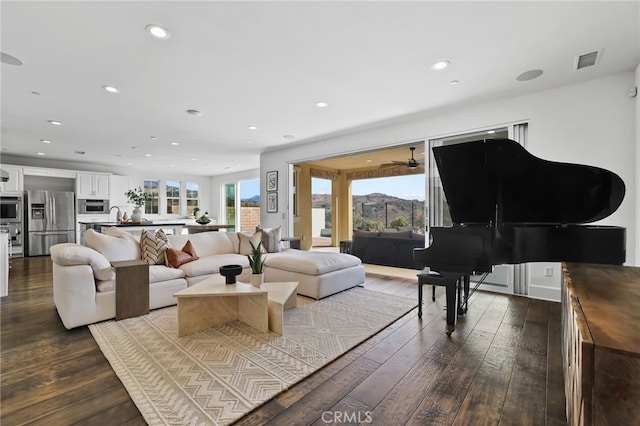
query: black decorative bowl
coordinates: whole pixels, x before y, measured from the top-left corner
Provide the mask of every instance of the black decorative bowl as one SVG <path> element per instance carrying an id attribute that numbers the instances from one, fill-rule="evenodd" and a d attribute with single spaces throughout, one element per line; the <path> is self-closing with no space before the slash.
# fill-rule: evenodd
<path id="1" fill-rule="evenodd" d="M 226 284 L 232 284 L 236 283 L 236 276 L 242 273 L 242 269 L 243 269 L 241 265 L 224 265 L 219 268 L 220 274 L 224 276 Z"/>
<path id="2" fill-rule="evenodd" d="M 199 219 L 195 221 L 197 222 L 196 223 L 203 225 L 209 224 L 212 221 L 209 219 Z"/>

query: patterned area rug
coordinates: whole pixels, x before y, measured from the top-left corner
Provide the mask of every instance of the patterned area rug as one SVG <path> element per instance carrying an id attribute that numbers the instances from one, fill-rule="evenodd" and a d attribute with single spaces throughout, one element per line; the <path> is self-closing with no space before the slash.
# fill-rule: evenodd
<path id="1" fill-rule="evenodd" d="M 163 424 L 204 424 L 225 425 L 238 419 L 389 325 L 417 305 L 415 300 L 371 291 L 361 288 L 355 288 L 318 301 L 298 296 L 298 307 L 284 312 L 284 336 L 273 333 L 262 333 L 238 321 L 177 338 L 177 306 L 156 310 L 145 316 L 118 321 L 112 320 L 88 326 L 91 333 L 147 422 L 152 425 Z"/>

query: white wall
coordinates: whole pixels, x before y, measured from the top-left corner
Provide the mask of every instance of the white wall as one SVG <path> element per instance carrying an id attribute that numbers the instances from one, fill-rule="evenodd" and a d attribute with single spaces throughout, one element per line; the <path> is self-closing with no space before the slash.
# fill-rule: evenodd
<path id="1" fill-rule="evenodd" d="M 279 189 L 279 211 L 287 211 L 287 216 L 268 214 L 262 209 L 262 223 L 269 227 L 281 225 L 285 229 L 292 229 L 292 218 L 288 206 L 287 190 L 290 182 L 283 182 L 282 177 L 288 177 L 288 163 L 345 154 L 400 144 L 411 141 L 461 133 L 496 125 L 526 120 L 530 123 L 528 149 L 532 154 L 545 159 L 598 166 L 612 171 L 621 176 L 627 187 L 625 199 L 619 210 L 600 223 L 627 227 L 627 265 L 639 265 L 636 251 L 639 216 L 637 210 L 639 181 L 636 177 L 637 160 L 636 145 L 640 145 L 636 135 L 637 117 L 636 106 L 637 100 L 628 97 L 627 91 L 636 84 L 638 71 L 629 71 L 589 81 L 479 105 L 451 107 L 444 112 L 412 116 L 408 119 L 301 145 L 293 145 L 263 153 L 261 157 L 261 170 L 278 170 L 281 177 Z"/>
<path id="2" fill-rule="evenodd" d="M 636 95 L 635 100 L 636 144 L 636 162 L 635 166 L 636 176 L 636 185 L 635 189 L 636 199 L 636 226 L 638 230 L 636 241 L 636 255 L 640 258 L 640 95 Z M 635 82 L 636 94 L 640 87 L 640 65 L 636 68 L 635 75 Z M 640 259 L 637 260 L 636 265 L 640 263 Z"/>

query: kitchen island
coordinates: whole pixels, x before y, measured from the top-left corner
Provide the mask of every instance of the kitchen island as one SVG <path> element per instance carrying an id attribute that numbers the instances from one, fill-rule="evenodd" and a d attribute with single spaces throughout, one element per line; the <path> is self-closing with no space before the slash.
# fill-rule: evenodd
<path id="1" fill-rule="evenodd" d="M 158 221 L 136 222 L 118 222 L 114 221 L 98 222 L 84 222 L 80 221 L 81 233 L 82 240 L 84 240 L 84 232 L 88 229 L 93 229 L 97 232 L 104 233 L 110 227 L 118 227 L 136 236 L 139 236 L 143 230 L 149 230 L 154 232 L 159 229 L 162 229 L 165 233 L 177 235 L 182 234 L 183 230 L 185 226 L 185 222 L 177 221 Z"/>
<path id="2" fill-rule="evenodd" d="M 221 229 L 230 229 L 235 228 L 235 225 L 219 224 L 209 224 L 203 225 L 199 224 L 193 225 L 194 224 L 184 225 L 189 234 L 193 234 L 203 232 L 214 231 L 218 231 Z"/>

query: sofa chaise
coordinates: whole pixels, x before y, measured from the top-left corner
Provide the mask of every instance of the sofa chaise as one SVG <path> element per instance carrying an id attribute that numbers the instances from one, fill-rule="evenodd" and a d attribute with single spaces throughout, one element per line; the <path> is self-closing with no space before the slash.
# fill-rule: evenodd
<path id="1" fill-rule="evenodd" d="M 110 262 L 141 259 L 149 262 L 149 308 L 154 309 L 177 304 L 177 300 L 172 296 L 178 291 L 219 273 L 219 267 L 229 264 L 237 264 L 243 266 L 243 271 L 238 277 L 239 281 L 248 282 L 251 271 L 247 257 L 250 242 L 257 243 L 264 240 L 261 232 L 251 235 L 239 233 L 213 231 L 187 235 L 155 235 L 147 231 L 143 232 L 143 237 L 150 234 L 151 241 L 140 241 L 132 235 L 118 228 L 110 228 L 104 235 L 88 229 L 85 234 L 86 246 L 72 243 L 57 244 L 50 248 L 53 265 L 53 292 L 55 305 L 64 326 L 68 329 L 101 321 L 115 317 L 115 273 Z M 298 294 L 319 299 L 364 283 L 365 275 L 364 268 L 357 257 L 341 253 L 313 252 L 289 249 L 266 253 L 264 274 L 266 282 L 295 281 L 299 283 Z M 163 244 L 175 252 L 188 246 L 196 254 L 188 262 L 172 267 L 166 265 L 166 256 L 161 255 Z M 150 246 L 151 256 L 147 253 Z"/>

